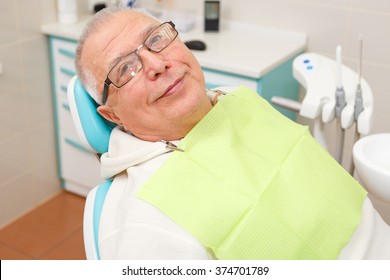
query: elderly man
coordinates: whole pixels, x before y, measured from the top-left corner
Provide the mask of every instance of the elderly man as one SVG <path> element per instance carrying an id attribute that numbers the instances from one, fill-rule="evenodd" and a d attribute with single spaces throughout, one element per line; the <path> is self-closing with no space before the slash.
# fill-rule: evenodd
<path id="1" fill-rule="evenodd" d="M 215 105 L 219 92 L 206 93 L 204 78 L 199 64 L 194 56 L 180 40 L 172 22 L 162 23 L 146 14 L 132 10 L 109 8 L 98 13 L 87 26 L 81 37 L 77 51 L 76 67 L 78 75 L 87 90 L 99 105 L 97 109 L 102 116 L 118 125 L 111 134 L 109 151 L 101 157 L 103 177 L 114 179 L 106 198 L 102 213 L 99 232 L 99 247 L 102 259 L 279 259 L 390 258 L 390 230 L 374 209 L 365 192 L 330 156 L 319 147 L 304 128 L 284 118 L 256 94 L 243 87 L 225 96 Z"/>

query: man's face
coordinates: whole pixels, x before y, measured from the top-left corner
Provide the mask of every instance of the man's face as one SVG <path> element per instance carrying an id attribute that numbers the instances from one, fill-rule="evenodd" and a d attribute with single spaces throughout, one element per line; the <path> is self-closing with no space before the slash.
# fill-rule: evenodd
<path id="1" fill-rule="evenodd" d="M 122 126 L 139 138 L 151 141 L 180 139 L 185 136 L 212 107 L 205 93 L 205 83 L 203 74 L 197 61 L 191 52 L 177 37 L 168 47 L 158 53 L 151 52 L 144 48 L 137 51 L 143 65 L 141 71 L 129 82 L 119 89 L 112 85 L 109 86 L 107 104 L 97 108 L 100 114 Z M 103 28 L 91 35 L 85 43 L 83 53 L 81 58 L 87 68 L 96 75 L 99 85 L 99 91 L 103 92 L 103 85 L 112 63 L 115 59 L 131 52 L 141 45 L 147 36 L 144 31 L 161 24 L 146 15 L 124 11 L 116 14 L 114 19 L 104 24 Z"/>

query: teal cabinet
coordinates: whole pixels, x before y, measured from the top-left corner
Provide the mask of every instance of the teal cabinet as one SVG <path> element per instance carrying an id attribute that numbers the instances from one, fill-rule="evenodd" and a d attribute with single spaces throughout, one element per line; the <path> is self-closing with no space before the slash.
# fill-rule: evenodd
<path id="1" fill-rule="evenodd" d="M 292 77 L 292 63 L 295 57 L 292 58 L 266 73 L 265 75 L 258 78 L 252 78 L 247 76 L 234 74 L 222 71 L 218 71 L 208 68 L 202 68 L 205 76 L 207 89 L 223 86 L 239 86 L 244 85 L 256 91 L 261 96 L 271 103 L 272 96 L 279 96 L 288 98 L 294 100 L 298 100 L 299 86 L 298 82 Z M 296 113 L 290 111 L 276 106 L 275 108 L 294 121 L 296 117 Z"/>

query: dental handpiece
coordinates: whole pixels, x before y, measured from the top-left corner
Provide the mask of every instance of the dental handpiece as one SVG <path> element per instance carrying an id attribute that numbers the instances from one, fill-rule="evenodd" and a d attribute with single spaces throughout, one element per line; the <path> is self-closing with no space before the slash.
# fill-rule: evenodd
<path id="1" fill-rule="evenodd" d="M 355 121 L 357 121 L 360 114 L 364 109 L 363 106 L 363 101 L 361 84 L 362 68 L 362 62 L 363 42 L 363 36 L 361 33 L 359 36 L 359 52 L 358 71 L 358 83 L 357 88 L 355 94 L 355 98 L 354 115 Z"/>
<path id="2" fill-rule="evenodd" d="M 339 44 L 336 49 L 336 91 L 335 95 L 336 99 L 336 105 L 335 109 L 336 117 L 339 118 L 341 117 L 341 113 L 345 106 L 346 106 L 346 102 L 345 93 L 342 83 L 342 70 L 341 51 L 341 47 Z"/>

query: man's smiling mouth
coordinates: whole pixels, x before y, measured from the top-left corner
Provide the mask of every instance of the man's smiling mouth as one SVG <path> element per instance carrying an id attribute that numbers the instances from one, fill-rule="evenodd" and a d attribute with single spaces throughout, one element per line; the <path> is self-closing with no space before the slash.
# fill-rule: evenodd
<path id="1" fill-rule="evenodd" d="M 173 82 L 173 83 L 169 85 L 165 91 L 157 100 L 159 99 L 168 97 L 174 94 L 179 91 L 183 83 L 184 77 L 181 77 Z"/>

